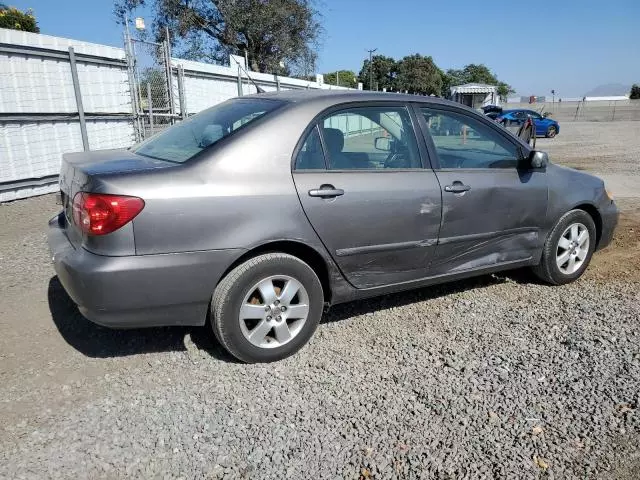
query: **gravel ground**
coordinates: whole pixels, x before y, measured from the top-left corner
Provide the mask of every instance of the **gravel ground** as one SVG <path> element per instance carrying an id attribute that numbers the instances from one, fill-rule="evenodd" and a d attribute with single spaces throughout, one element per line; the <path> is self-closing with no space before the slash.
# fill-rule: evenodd
<path id="1" fill-rule="evenodd" d="M 241 365 L 224 353 L 204 328 L 111 331 L 84 321 L 53 275 L 45 245 L 46 221 L 57 209 L 51 196 L 0 205 L 0 478 L 115 478 L 119 477 L 246 478 L 640 478 L 640 241 L 640 199 L 621 199 L 623 215 L 613 246 L 597 255 L 586 275 L 577 283 L 559 288 L 540 285 L 524 272 L 489 276 L 335 307 L 326 317 L 309 345 L 293 358 L 271 365 Z"/>

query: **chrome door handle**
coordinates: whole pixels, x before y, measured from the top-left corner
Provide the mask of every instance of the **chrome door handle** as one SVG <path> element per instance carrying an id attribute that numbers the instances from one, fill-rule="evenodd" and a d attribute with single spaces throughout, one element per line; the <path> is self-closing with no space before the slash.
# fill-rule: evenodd
<path id="1" fill-rule="evenodd" d="M 344 190 L 335 188 L 330 185 L 323 185 L 318 189 L 312 189 L 308 191 L 309 196 L 313 197 L 330 198 L 339 196 L 344 195 Z"/>
<path id="2" fill-rule="evenodd" d="M 445 186 L 444 190 L 447 192 L 454 193 L 463 193 L 468 191 L 472 188 L 468 185 L 465 185 L 460 182 L 455 182 L 451 185 L 449 185 Z"/>

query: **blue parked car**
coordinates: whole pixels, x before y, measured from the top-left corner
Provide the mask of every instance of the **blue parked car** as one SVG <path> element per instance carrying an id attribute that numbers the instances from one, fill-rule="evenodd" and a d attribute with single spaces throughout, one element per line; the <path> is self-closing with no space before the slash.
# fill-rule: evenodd
<path id="1" fill-rule="evenodd" d="M 518 109 L 512 110 L 504 110 L 496 119 L 497 122 L 505 124 L 521 124 L 530 116 L 533 120 L 536 127 L 536 137 L 542 137 L 553 138 L 559 133 L 560 129 L 558 122 L 552 119 L 532 110 Z"/>

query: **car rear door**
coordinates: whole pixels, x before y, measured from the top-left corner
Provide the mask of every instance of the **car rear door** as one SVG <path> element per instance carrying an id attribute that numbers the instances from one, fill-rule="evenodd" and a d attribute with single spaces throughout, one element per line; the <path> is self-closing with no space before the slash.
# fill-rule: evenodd
<path id="1" fill-rule="evenodd" d="M 407 106 L 400 103 L 357 103 L 345 108 L 335 108 L 325 112 L 307 130 L 294 154 L 293 177 L 302 206 L 313 227 L 347 279 L 357 288 L 368 288 L 425 278 L 437 241 L 441 217 L 441 192 L 436 176 L 430 168 L 423 168 L 423 162 L 429 166 L 426 146 L 416 138 L 417 119 Z"/>
<path id="2" fill-rule="evenodd" d="M 540 231 L 546 216 L 548 197 L 547 177 L 544 170 L 523 169 L 520 144 L 501 128 L 470 112 L 451 106 L 416 107 L 426 139 L 435 172 L 442 187 L 443 214 L 438 246 L 430 270 L 431 275 L 444 274 L 525 261 L 534 257 L 544 243 Z M 445 136 L 436 126 L 441 123 L 456 124 Z"/>

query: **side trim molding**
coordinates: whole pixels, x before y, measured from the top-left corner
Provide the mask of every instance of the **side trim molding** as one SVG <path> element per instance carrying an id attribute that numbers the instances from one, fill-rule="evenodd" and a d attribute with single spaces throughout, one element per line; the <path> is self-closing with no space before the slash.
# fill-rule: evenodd
<path id="1" fill-rule="evenodd" d="M 424 240 L 404 242 L 383 244 L 339 249 L 335 252 L 338 257 L 348 256 L 362 254 L 383 252 L 390 251 L 405 250 L 415 248 L 421 248 L 434 246 L 438 243 L 436 239 L 428 239 Z"/>
<path id="2" fill-rule="evenodd" d="M 535 227 L 521 227 L 512 229 L 494 232 L 490 232 L 457 236 L 453 237 L 446 237 L 438 239 L 438 244 L 442 245 L 447 244 L 462 242 L 484 240 L 492 239 L 507 236 L 528 233 L 538 233 L 540 229 Z"/>

